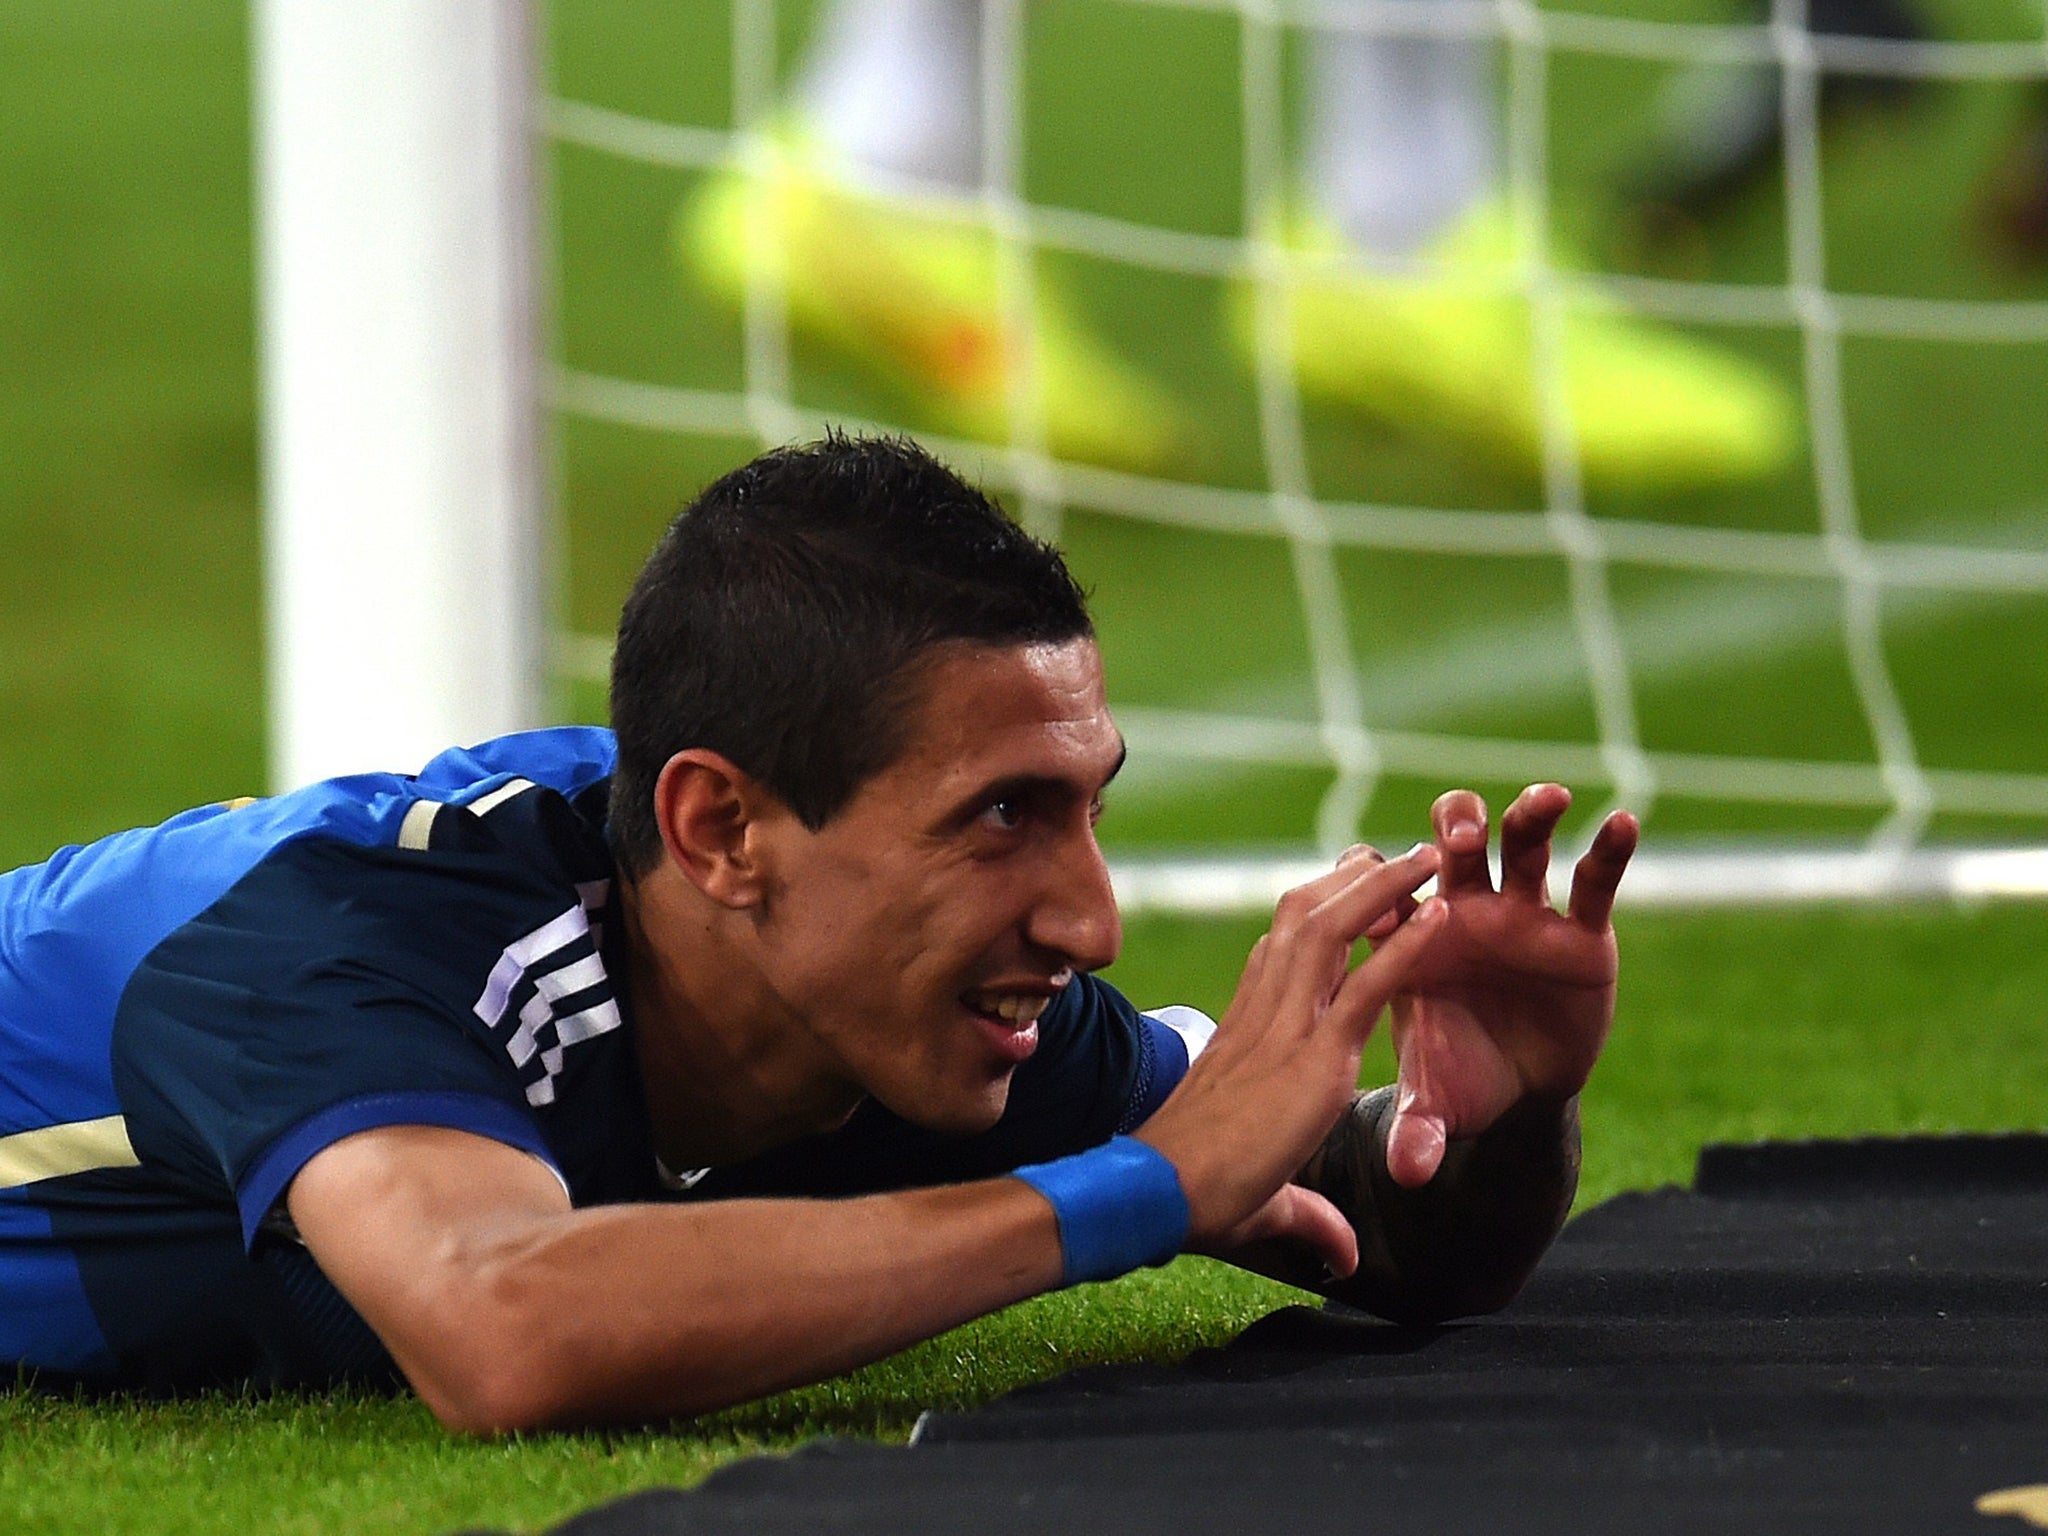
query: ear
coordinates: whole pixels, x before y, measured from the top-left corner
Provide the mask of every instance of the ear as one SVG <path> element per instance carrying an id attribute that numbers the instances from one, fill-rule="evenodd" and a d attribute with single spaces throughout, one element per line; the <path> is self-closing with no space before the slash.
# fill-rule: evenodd
<path id="1" fill-rule="evenodd" d="M 789 815 L 776 796 L 722 755 L 705 749 L 689 749 L 670 758 L 658 777 L 653 795 L 655 817 L 670 859 L 690 882 L 723 907 L 742 909 L 759 905 L 765 893 L 762 839 L 767 821 Z"/>

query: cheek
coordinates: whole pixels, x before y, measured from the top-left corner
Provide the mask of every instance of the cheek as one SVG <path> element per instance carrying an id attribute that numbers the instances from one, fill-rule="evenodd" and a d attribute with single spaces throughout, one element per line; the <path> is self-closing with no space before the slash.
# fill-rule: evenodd
<path id="1" fill-rule="evenodd" d="M 900 930 L 888 937 L 891 948 L 866 979 L 861 990 L 862 1033 L 882 1052 L 918 1070 L 949 1078 L 959 1065 L 958 1055 L 974 1051 L 974 1037 L 959 995 L 989 973 L 989 944 L 979 934 L 928 923 L 917 930 Z"/>
<path id="2" fill-rule="evenodd" d="M 784 891 L 777 922 L 787 996 L 821 1023 L 834 1018 L 912 1050 L 935 1048 L 934 1028 L 954 1023 L 959 992 L 1013 966 L 1018 957 L 1006 953 L 1006 937 L 1021 931 L 1016 879 L 1009 871 L 967 860 L 937 865 L 913 860 L 885 863 L 847 861 L 842 865 L 815 864 Z"/>
<path id="3" fill-rule="evenodd" d="M 900 1014 L 911 997 L 939 986 L 949 970 L 942 933 L 943 903 L 923 901 L 884 878 L 858 876 L 810 882 L 784 906 L 781 942 L 793 988 L 813 1008 L 827 1013 Z"/>

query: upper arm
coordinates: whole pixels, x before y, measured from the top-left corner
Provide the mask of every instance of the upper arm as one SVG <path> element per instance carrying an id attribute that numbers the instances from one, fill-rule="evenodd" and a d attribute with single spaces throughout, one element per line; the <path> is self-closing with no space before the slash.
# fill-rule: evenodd
<path id="1" fill-rule="evenodd" d="M 553 1169 L 525 1150 L 481 1136 L 435 1126 L 391 1125 L 347 1137 L 320 1150 L 301 1167 L 285 1195 L 289 1214 L 320 1268 L 377 1333 L 418 1393 L 444 1418 L 456 1423 L 467 1417 L 460 1405 L 491 1398 L 491 1386 L 478 1375 L 511 1364 L 503 1335 L 508 1259 L 524 1251 L 538 1234 L 570 1213 L 570 1201 Z"/>
<path id="2" fill-rule="evenodd" d="M 548 1154 L 536 1112 L 540 1076 L 561 1053 L 530 1048 L 521 1036 L 524 995 L 514 989 L 487 1021 L 478 1010 L 507 951 L 505 938 L 575 900 L 576 938 L 560 950 L 562 965 L 586 965 L 593 946 L 578 898 L 568 893 L 534 894 L 507 878 L 503 908 L 492 908 L 465 864 L 311 840 L 285 848 L 154 949 L 126 986 L 115 1018 L 112 1071 L 138 1156 L 198 1187 L 222 1183 L 237 1203 L 248 1242 L 306 1163 L 328 1145 L 380 1127 L 439 1125 Z M 602 1035 L 577 1052 L 604 1051 Z"/>

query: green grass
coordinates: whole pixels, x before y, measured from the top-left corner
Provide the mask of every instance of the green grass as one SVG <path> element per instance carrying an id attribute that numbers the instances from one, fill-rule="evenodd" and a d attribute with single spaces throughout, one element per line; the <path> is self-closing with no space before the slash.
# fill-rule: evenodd
<path id="1" fill-rule="evenodd" d="M 0 865 L 262 783 L 262 727 L 244 10 L 228 0 L 13 0 L 0 62 L 0 835 Z M 726 1458 L 827 1433 L 902 1437 L 923 1407 L 957 1405 L 1093 1360 L 1172 1358 L 1227 1336 L 1291 1293 L 1211 1264 L 1183 1264 L 1014 1310 L 842 1379 L 657 1434 L 451 1442 L 414 1403 L 335 1398 L 150 1404 L 0 1393 L 0 1523 L 52 1533 L 440 1532 L 477 1524 L 533 1528 L 634 1486 L 692 1481 Z M 1586 1197 L 1684 1177 L 1702 1140 L 2041 1123 L 2048 1117 L 2040 1028 L 2048 971 L 2040 909 L 1622 915 L 1625 981 L 1614 1043 L 1588 1094 Z M 1046 0 L 1032 7 L 1027 179 L 1034 195 L 1201 232 L 1234 233 L 1240 220 L 1232 24 L 1107 0 Z M 2048 346 L 1862 341 L 1845 354 L 1859 508 L 1874 535 L 2041 547 L 2048 464 L 2037 450 Z M 1275 541 L 1149 529 L 1078 508 L 1065 525 L 1076 563 L 1094 586 L 1119 701 L 1304 717 L 1313 698 L 1286 550 Z M 1586 738 L 1588 690 L 1555 613 L 1556 562 L 1346 555 L 1369 703 L 1391 725 Z M 1673 644 L 1674 616 L 1815 611 L 1832 599 L 1797 585 L 1681 578 L 1617 567 L 1614 588 L 1651 746 L 1868 758 L 1830 625 L 1790 625 L 1775 643 Z M 2041 274 L 2002 270 L 1975 239 L 1967 205 L 1984 160 L 2018 107 L 2013 88 L 1987 82 L 1935 90 L 1910 119 L 1849 124 L 1828 145 L 1829 233 L 1837 284 L 1936 297 L 2042 297 Z M 691 180 L 563 149 L 554 164 L 564 260 L 563 347 L 575 365 L 703 389 L 739 383 L 738 328 L 677 278 L 666 229 Z M 2039 772 L 2048 624 L 2038 600 L 1888 606 L 1887 649 L 1930 765 Z M 1661 73 L 1648 65 L 1559 56 L 1551 80 L 1561 236 L 1595 266 L 1742 282 L 1781 281 L 1783 211 L 1765 190 L 1676 253 L 1633 242 L 1613 191 Z M 576 628 L 603 630 L 641 552 L 678 499 L 751 446 L 562 420 L 559 444 L 569 513 L 566 609 Z M 557 81 L 565 93 L 680 122 L 724 125 L 730 118 L 724 0 L 558 0 L 552 11 Z M 1209 476 L 1262 484 L 1242 373 L 1218 341 L 1214 284 L 1050 257 L 1108 332 L 1189 391 L 1214 432 Z M 1124 846 L 1301 841 L 1328 775 L 1296 768 L 1201 776 L 1139 762 L 1113 804 L 1107 833 Z M 1535 488 L 1446 451 L 1316 415 L 1308 425 L 1319 487 L 1330 494 L 1471 509 L 1535 505 Z M 1115 977 L 1140 999 L 1222 1006 L 1256 924 L 1137 922 Z M 1797 470 L 1762 492 L 1594 510 L 1710 526 L 1812 529 L 1811 483 Z M 1539 661 L 1509 697 L 1430 691 L 1443 654 L 1504 634 L 1489 655 Z M 883 417 L 915 410 L 826 358 L 802 355 L 797 382 L 804 401 Z M 1930 3 L 1949 36 L 2038 36 L 2038 11 L 2000 0 Z M 1374 824 L 1405 840 L 1436 784 L 1400 779 L 1383 787 Z M 1761 806 L 1743 824 L 1784 833 L 1855 831 L 1868 817 Z M 1728 827 L 1728 806 L 1664 802 L 1651 835 Z M 1722 338 L 1795 375 L 1793 337 L 1741 331 Z M 2018 817 L 1952 825 L 1978 835 L 2041 834 L 2041 820 Z M 1151 167 L 1186 148 L 1195 170 L 1163 179 Z M 783 8 L 793 49 L 806 7 Z M 1659 14 L 1722 14 L 1709 0 Z"/>
<path id="2" fill-rule="evenodd" d="M 450 1440 L 416 1403 L 351 1397 L 176 1403 L 76 1403 L 20 1392 L 0 1395 L 0 1517 L 51 1536 L 215 1536 L 244 1528 L 309 1533 L 439 1533 L 473 1525 L 536 1529 L 602 1499 L 654 1484 L 689 1485 L 729 1459 L 830 1433 L 902 1440 L 923 1408 L 961 1406 L 1080 1365 L 1128 1359 L 1167 1360 L 1225 1341 L 1248 1321 L 1299 1294 L 1206 1261 L 1184 1260 L 1169 1269 L 1039 1300 L 954 1332 L 856 1374 L 657 1433 L 547 1436 L 483 1445 Z M 1584 1204 L 1622 1189 L 1687 1179 L 1698 1145 L 1709 1140 L 1890 1131 L 2038 1127 L 2048 1120 L 2048 1072 L 2040 1051 L 2041 998 L 2048 995 L 2047 914 L 2032 908 L 1623 918 L 1624 990 L 1613 1043 L 1587 1094 Z M 1223 1007 L 1257 924 L 1150 920 L 1135 925 L 1116 979 L 1140 998 Z M 1369 1054 L 1368 1076 L 1385 1076 L 1389 1061 L 1381 1039 Z"/>
<path id="3" fill-rule="evenodd" d="M 40 856 L 56 845 L 262 785 L 261 681 L 244 19 L 240 5 L 73 5 L 44 0 L 9 6 L 0 65 L 0 495 L 0 867 Z"/>

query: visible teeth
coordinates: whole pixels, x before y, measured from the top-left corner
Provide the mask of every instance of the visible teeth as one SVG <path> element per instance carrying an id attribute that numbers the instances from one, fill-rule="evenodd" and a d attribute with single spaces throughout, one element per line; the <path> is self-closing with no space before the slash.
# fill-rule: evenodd
<path id="1" fill-rule="evenodd" d="M 1014 1025 L 1022 1025 L 1036 1020 L 1050 1003 L 1050 997 L 1040 994 L 980 994 L 972 1000 L 978 1011 L 995 1016 Z"/>

